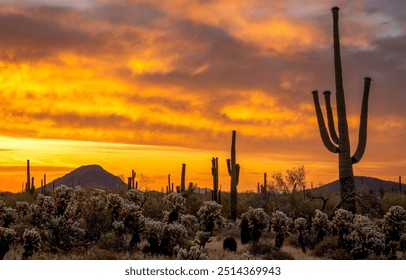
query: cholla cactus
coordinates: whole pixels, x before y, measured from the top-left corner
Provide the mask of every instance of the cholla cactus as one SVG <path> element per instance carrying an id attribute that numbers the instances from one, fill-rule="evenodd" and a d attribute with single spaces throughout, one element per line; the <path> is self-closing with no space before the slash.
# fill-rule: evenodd
<path id="1" fill-rule="evenodd" d="M 57 215 L 59 216 L 63 215 L 67 206 L 68 205 L 73 193 L 73 189 L 72 188 L 65 185 L 61 185 L 55 188 L 53 196 L 55 200 L 55 204 L 57 209 Z"/>
<path id="2" fill-rule="evenodd" d="M 142 213 L 142 209 L 139 205 L 133 204 L 124 204 L 123 209 L 123 220 L 125 227 L 132 235 L 131 242 L 130 240 L 130 245 L 135 245 L 141 242 L 141 239 L 140 234 L 144 231 L 145 225 L 145 218 Z"/>
<path id="3" fill-rule="evenodd" d="M 144 234 L 149 244 L 144 249 L 144 251 L 149 252 L 153 254 L 158 254 L 160 250 L 159 245 L 160 247 L 160 243 L 163 233 L 163 231 L 164 223 L 159 221 L 155 221 L 151 219 L 146 219 L 145 222 L 145 227 Z"/>
<path id="4" fill-rule="evenodd" d="M 214 201 L 204 201 L 204 204 L 201 206 L 197 212 L 197 216 L 199 221 L 200 221 L 200 226 L 202 230 L 206 232 L 210 232 L 213 235 L 215 231 L 224 227 L 226 222 L 225 218 L 221 216 L 222 205 L 221 205 Z"/>
<path id="5" fill-rule="evenodd" d="M 67 218 L 76 219 L 82 218 L 81 217 L 83 209 L 85 206 L 85 197 L 86 191 L 80 186 L 78 186 L 73 189 L 73 194 L 72 192 L 71 198 L 67 206 L 64 214 Z"/>
<path id="6" fill-rule="evenodd" d="M 312 230 L 317 233 L 317 238 L 316 242 L 318 243 L 323 240 L 326 235 L 331 232 L 331 224 L 328 218 L 327 214 L 324 213 L 317 209 L 315 211 L 315 215 L 312 219 Z"/>
<path id="7" fill-rule="evenodd" d="M 30 230 L 26 229 L 25 230 L 23 234 L 23 242 L 24 242 L 23 246 L 24 250 L 23 255 L 23 259 L 27 259 L 31 257 L 32 256 L 34 252 L 42 250 L 41 249 L 41 238 L 39 233 L 34 229 Z"/>
<path id="8" fill-rule="evenodd" d="M 30 204 L 28 202 L 22 201 L 17 201 L 16 204 L 16 208 L 20 217 L 24 217 L 24 216 L 28 215 L 29 210 L 30 208 Z"/>
<path id="9" fill-rule="evenodd" d="M 130 201 L 136 205 L 140 206 L 140 207 L 144 204 L 145 200 L 145 196 L 144 193 L 136 189 L 131 189 L 127 191 L 127 196 Z"/>
<path id="10" fill-rule="evenodd" d="M 179 193 L 171 193 L 169 194 L 164 196 L 163 201 L 165 207 L 168 211 L 165 212 L 165 220 L 169 222 L 170 223 L 174 222 L 178 220 L 180 214 L 182 214 L 186 212 L 186 199 Z"/>
<path id="11" fill-rule="evenodd" d="M 58 248 L 68 251 L 76 247 L 80 246 L 85 245 L 84 240 L 86 235 L 86 231 L 81 227 L 79 222 L 67 218 L 63 216 L 59 217 L 55 217 L 47 223 L 47 230 L 45 233 L 48 242 L 52 249 L 56 250 Z"/>
<path id="12" fill-rule="evenodd" d="M 84 218 L 86 225 L 86 229 L 88 234 L 88 238 L 93 241 L 97 241 L 102 235 L 111 229 L 111 220 L 108 213 L 107 208 L 107 199 L 105 191 L 96 189 L 94 190 L 90 199 L 87 199 L 85 203 L 84 208 L 82 211 L 82 215 Z"/>
<path id="13" fill-rule="evenodd" d="M 8 228 L 10 224 L 14 223 L 18 218 L 18 214 L 16 209 L 9 207 L 4 207 L 0 216 L 0 218 L 3 222 L 3 225 L 2 225 L 4 228 Z"/>
<path id="14" fill-rule="evenodd" d="M 261 237 L 263 231 L 267 230 L 269 228 L 270 218 L 268 214 L 261 208 L 255 208 L 249 207 L 249 209 L 245 214 L 245 216 L 248 222 L 251 237 L 254 242 L 258 242 L 260 237 Z"/>
<path id="15" fill-rule="evenodd" d="M 352 231 L 353 227 L 353 213 L 344 209 L 338 209 L 335 213 L 335 215 L 331 223 L 334 230 L 338 233 L 339 237 L 338 244 L 341 247 L 348 247 L 348 244 L 346 244 L 346 236 Z"/>
<path id="16" fill-rule="evenodd" d="M 180 260 L 207 260 L 208 258 L 208 256 L 198 247 L 200 246 L 191 246 L 188 250 L 183 248 L 181 248 L 178 246 L 177 246 L 174 248 L 176 252 L 177 250 L 177 259 Z"/>
<path id="17" fill-rule="evenodd" d="M 184 214 L 186 215 L 181 215 L 180 219 L 180 223 L 186 228 L 188 233 L 188 237 L 190 237 L 194 236 L 199 226 L 198 220 L 196 217 L 196 216 L 189 214 Z"/>
<path id="18" fill-rule="evenodd" d="M 396 205 L 397 206 L 392 206 L 384 216 L 382 228 L 386 238 L 387 249 L 388 253 L 395 257 L 396 251 L 403 248 L 402 242 L 402 235 L 406 235 L 406 211 L 402 206 Z"/>
<path id="19" fill-rule="evenodd" d="M 186 228 L 182 225 L 176 222 L 172 223 L 163 225 L 163 233 L 160 246 L 160 251 L 164 254 L 169 256 L 173 255 L 175 246 L 179 245 L 183 245 L 182 244 L 187 235 L 187 233 Z"/>
<path id="20" fill-rule="evenodd" d="M 304 218 L 301 217 L 294 220 L 294 231 L 298 233 L 298 242 L 300 245 L 303 252 L 306 253 L 305 239 L 305 235 L 304 237 L 307 227 L 307 222 L 305 218 Z"/>
<path id="21" fill-rule="evenodd" d="M 356 259 L 364 258 L 373 253 L 378 255 L 382 253 L 385 247 L 385 236 L 380 230 L 376 223 L 365 216 L 356 214 L 354 217 L 353 222 L 354 227 L 352 231 L 348 234 L 347 239 L 350 249 L 351 247 L 350 254 Z"/>
<path id="22" fill-rule="evenodd" d="M 289 230 L 292 223 L 292 219 L 286 216 L 286 214 L 280 211 L 277 211 L 272 214 L 271 222 L 273 231 L 276 233 L 275 243 L 275 247 L 279 249 L 283 247 L 283 243 L 286 237 L 290 236 L 290 234 Z"/>
<path id="23" fill-rule="evenodd" d="M 125 232 L 125 226 L 123 222 L 121 221 L 114 221 L 112 224 L 113 228 L 117 234 L 124 234 Z"/>
<path id="24" fill-rule="evenodd" d="M 10 245 L 17 240 L 16 236 L 16 232 L 12 229 L 7 228 L 3 227 L 0 227 L 0 260 L 2 260 L 5 258 L 4 257 L 9 250 L 10 249 Z"/>
<path id="25" fill-rule="evenodd" d="M 36 204 L 30 204 L 31 220 L 32 224 L 40 228 L 42 228 L 46 227 L 46 224 L 50 222 L 54 217 L 55 219 L 56 211 L 56 207 L 55 202 L 53 197 L 49 196 L 45 196 L 39 193 L 36 202 Z"/>
<path id="26" fill-rule="evenodd" d="M 94 193 L 90 198 L 88 201 L 88 207 L 89 207 L 93 210 L 99 212 L 104 210 L 107 206 L 107 199 L 106 194 L 104 191 L 96 189 Z"/>
<path id="27" fill-rule="evenodd" d="M 110 212 L 111 216 L 111 220 L 112 222 L 117 221 L 122 211 L 124 204 L 124 200 L 117 194 L 115 194 L 111 193 L 107 195 L 107 210 Z"/>
<path id="28" fill-rule="evenodd" d="M 200 248 L 204 248 L 206 244 L 206 243 L 210 243 L 212 241 L 211 238 L 212 236 L 210 232 L 197 231 L 195 237 L 194 242 L 199 245 Z"/>

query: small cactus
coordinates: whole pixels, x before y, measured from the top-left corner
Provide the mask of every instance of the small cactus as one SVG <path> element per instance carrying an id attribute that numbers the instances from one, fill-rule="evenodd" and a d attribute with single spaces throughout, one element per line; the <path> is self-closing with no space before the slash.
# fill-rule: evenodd
<path id="1" fill-rule="evenodd" d="M 249 207 L 249 209 L 245 214 L 246 220 L 247 218 L 249 228 L 250 230 L 250 234 L 252 241 L 257 242 L 258 242 L 260 237 L 261 237 L 263 231 L 265 231 L 269 228 L 270 218 L 268 214 L 261 208 L 255 208 Z"/>
<path id="2" fill-rule="evenodd" d="M 0 227 L 0 260 L 3 260 L 6 254 L 9 250 L 10 249 L 10 245 L 17 240 L 16 233 L 13 229 L 6 228 L 4 227 Z"/>
<path id="3" fill-rule="evenodd" d="M 25 230 L 23 234 L 23 242 L 24 242 L 23 246 L 24 250 L 22 258 L 26 259 L 30 258 L 33 254 L 33 253 L 41 250 L 41 238 L 39 233 L 34 229 L 30 230 L 26 229 Z"/>
<path id="4" fill-rule="evenodd" d="M 229 251 L 236 252 L 237 250 L 237 242 L 234 237 L 230 236 L 230 237 L 225 238 L 223 242 L 223 250 L 227 250 Z"/>
<path id="5" fill-rule="evenodd" d="M 331 224 L 328 218 L 327 214 L 324 213 L 317 209 L 316 208 L 314 217 L 312 219 L 312 228 L 315 233 L 316 231 L 317 236 L 317 240 L 316 242 L 318 243 L 323 240 L 326 235 L 331 232 Z"/>
<path id="6" fill-rule="evenodd" d="M 277 211 L 272 214 L 271 222 L 273 231 L 276 233 L 275 243 L 275 247 L 279 249 L 281 249 L 283 245 L 284 241 L 286 237 L 290 236 L 290 234 L 289 230 L 292 223 L 292 219 L 288 217 L 284 213 L 280 211 Z"/>

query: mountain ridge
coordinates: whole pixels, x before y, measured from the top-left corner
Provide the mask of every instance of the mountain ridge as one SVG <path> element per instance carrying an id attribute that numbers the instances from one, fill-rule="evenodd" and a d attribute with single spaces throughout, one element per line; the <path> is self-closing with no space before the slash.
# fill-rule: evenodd
<path id="1" fill-rule="evenodd" d="M 390 192 L 399 191 L 399 182 L 384 180 L 378 178 L 365 176 L 354 176 L 355 183 L 355 187 L 364 186 L 371 190 L 373 193 L 378 194 L 381 187 L 385 192 Z M 322 191 L 330 193 L 340 193 L 340 184 L 338 179 L 334 181 L 318 187 L 313 188 L 312 190 L 317 191 Z M 406 184 L 402 184 L 402 192 L 406 190 Z"/>
<path id="2" fill-rule="evenodd" d="M 114 190 L 128 187 L 127 184 L 121 179 L 117 176 L 105 170 L 102 166 L 95 164 L 90 165 L 84 165 L 77 168 L 68 173 L 63 176 L 56 179 L 52 181 L 45 186 L 46 189 L 52 189 L 53 185 L 57 186 L 64 185 L 72 187 L 80 185 L 85 188 L 99 188 L 109 190 Z"/>

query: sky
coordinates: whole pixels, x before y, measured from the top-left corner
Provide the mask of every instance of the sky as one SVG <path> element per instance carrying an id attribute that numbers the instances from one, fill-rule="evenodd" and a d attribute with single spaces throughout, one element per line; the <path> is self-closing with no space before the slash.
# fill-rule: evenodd
<path id="1" fill-rule="evenodd" d="M 327 151 L 320 140 L 311 91 L 333 90 L 333 110 L 335 107 L 331 7 L 340 6 L 341 51 L 351 146 L 354 152 L 358 139 L 358 129 L 364 77 L 372 77 L 369 108 L 368 139 L 364 158 L 353 167 L 355 175 L 371 176 L 394 181 L 404 173 L 406 164 L 406 109 L 405 81 L 406 73 L 406 11 L 404 0 L 316 1 L 280 0 L 221 0 L 176 0 L 164 1 L 142 0 L 76 0 L 62 1 L 40 0 L 0 0 L 0 190 L 18 192 L 25 181 L 25 161 L 30 158 L 33 176 L 39 179 L 46 173 L 48 180 L 53 180 L 82 165 L 98 163 L 111 173 L 127 178 L 133 169 L 147 179 L 150 188 L 159 190 L 166 185 L 166 178 L 170 173 L 175 184 L 180 180 L 182 163 L 186 163 L 186 181 L 202 186 L 211 186 L 211 157 L 219 157 L 220 183 L 225 191 L 229 189 L 230 179 L 227 173 L 226 160 L 230 155 L 232 129 L 237 131 L 237 161 L 241 166 L 239 190 L 255 189 L 264 174 L 304 166 L 308 172 L 306 182 L 316 185 L 338 179 L 337 155 Z"/>

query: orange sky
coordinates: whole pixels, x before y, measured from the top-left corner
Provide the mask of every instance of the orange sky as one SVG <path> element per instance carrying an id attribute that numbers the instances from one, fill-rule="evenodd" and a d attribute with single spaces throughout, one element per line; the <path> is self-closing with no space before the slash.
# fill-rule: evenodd
<path id="1" fill-rule="evenodd" d="M 22 1 L 0 0 L 0 190 L 19 191 L 25 179 L 25 160 L 31 159 L 32 172 L 38 179 L 46 172 L 50 181 L 84 164 L 99 164 L 114 174 L 128 177 L 132 169 L 149 178 L 151 188 L 160 189 L 165 186 L 167 173 L 171 174 L 174 181 L 179 181 L 182 162 L 187 164 L 187 180 L 202 186 L 211 186 L 211 157 L 218 156 L 220 164 L 220 182 L 227 190 L 229 183 L 225 162 L 229 155 L 232 129 L 237 131 L 237 160 L 241 166 L 240 189 L 253 189 L 262 179 L 262 174 L 304 165 L 309 172 L 307 181 L 315 184 L 331 182 L 337 178 L 337 157 L 325 149 L 319 136 L 311 94 L 312 90 L 334 89 L 331 9 L 335 1 L 308 1 L 304 7 L 298 0 L 280 1 L 255 0 L 251 1 L 185 1 L 181 0 L 161 1 L 111 1 L 103 0 L 73 1 L 28 0 Z M 376 0 L 339 1 L 343 65 L 351 143 L 354 148 L 357 143 L 359 115 L 362 95 L 363 76 L 372 76 L 367 150 L 364 157 L 354 170 L 356 174 L 395 180 L 403 174 L 406 163 L 404 144 L 406 119 L 404 81 L 406 74 L 406 23 L 402 0 L 386 3 Z"/>

